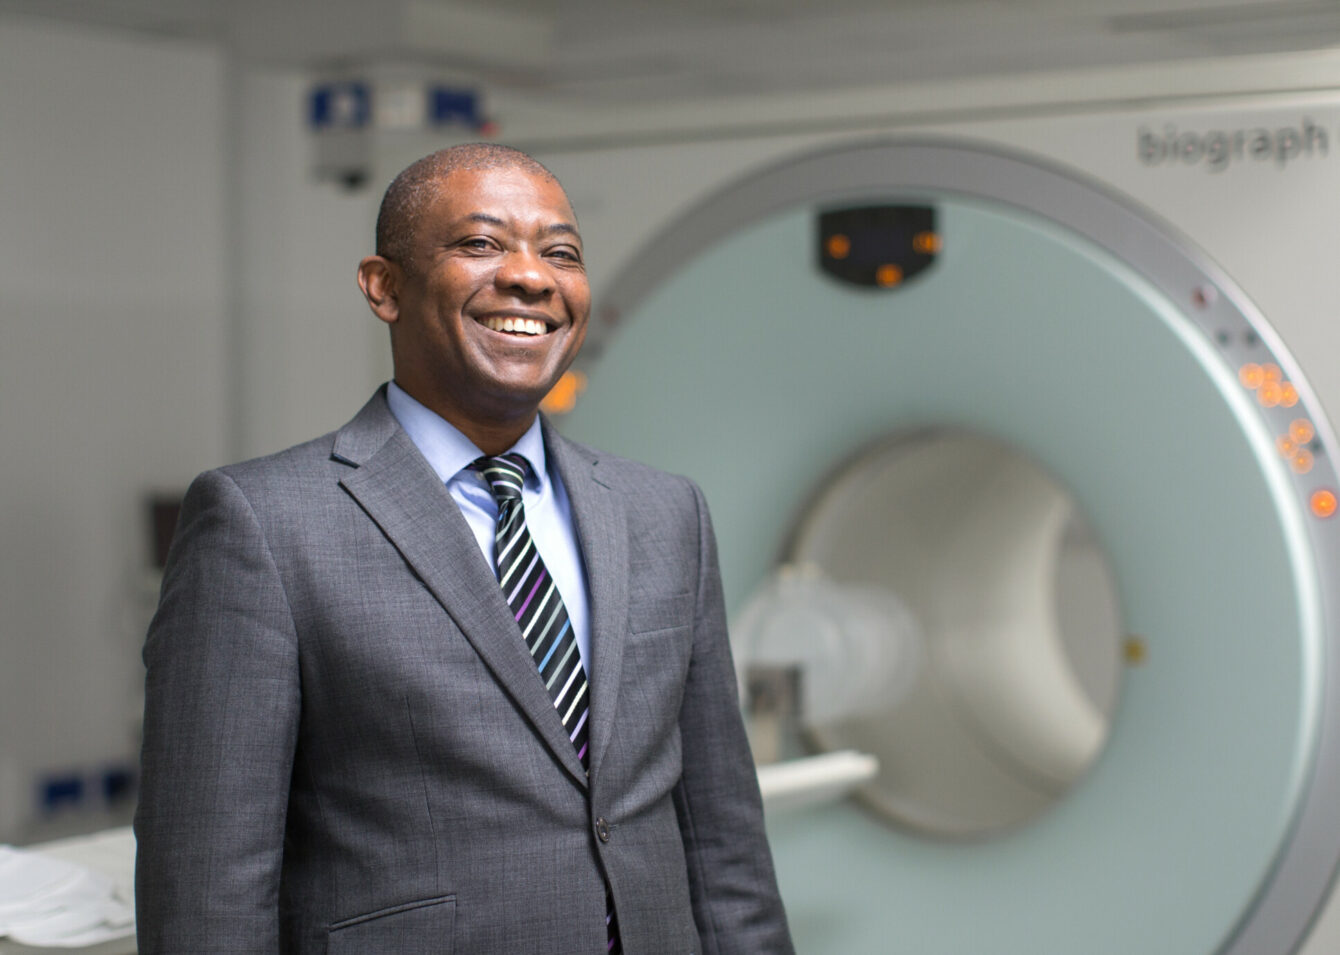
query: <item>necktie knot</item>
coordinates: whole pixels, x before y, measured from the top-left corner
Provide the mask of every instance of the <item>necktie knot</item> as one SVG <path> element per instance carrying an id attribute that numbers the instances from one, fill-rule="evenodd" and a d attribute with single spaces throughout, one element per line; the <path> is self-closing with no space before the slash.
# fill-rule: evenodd
<path id="1" fill-rule="evenodd" d="M 500 506 L 507 502 L 520 500 L 522 487 L 527 467 L 527 461 L 521 454 L 509 453 L 501 456 L 484 456 L 473 462 L 471 467 L 480 472 L 488 483 L 495 499 Z"/>

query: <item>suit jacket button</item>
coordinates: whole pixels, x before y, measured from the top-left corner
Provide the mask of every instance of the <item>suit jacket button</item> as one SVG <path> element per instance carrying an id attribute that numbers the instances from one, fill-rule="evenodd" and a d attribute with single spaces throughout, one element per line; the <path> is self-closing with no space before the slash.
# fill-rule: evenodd
<path id="1" fill-rule="evenodd" d="M 610 829 L 605 819 L 601 817 L 596 820 L 596 832 L 601 842 L 607 843 L 610 839 Z"/>

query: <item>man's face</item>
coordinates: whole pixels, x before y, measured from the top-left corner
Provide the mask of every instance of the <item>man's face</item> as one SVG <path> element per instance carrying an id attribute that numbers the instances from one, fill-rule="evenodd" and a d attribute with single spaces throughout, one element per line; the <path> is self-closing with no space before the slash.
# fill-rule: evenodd
<path id="1" fill-rule="evenodd" d="M 454 423 L 490 423 L 528 418 L 576 356 L 584 339 L 591 300 L 577 225 L 565 194 L 555 181 L 515 168 L 458 170 L 448 176 L 419 217 L 413 241 L 413 260 L 403 265 L 396 295 L 398 314 L 392 325 L 392 348 L 397 381 L 410 395 Z"/>

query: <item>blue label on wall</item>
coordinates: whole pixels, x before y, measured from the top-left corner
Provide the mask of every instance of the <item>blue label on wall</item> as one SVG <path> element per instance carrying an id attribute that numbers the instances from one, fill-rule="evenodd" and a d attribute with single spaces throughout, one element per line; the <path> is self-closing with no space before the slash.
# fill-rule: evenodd
<path id="1" fill-rule="evenodd" d="M 367 83 L 359 81 L 321 84 L 312 90 L 309 99 L 309 123 L 315 129 L 356 129 L 368 126 L 371 121 L 371 90 Z"/>
<path id="2" fill-rule="evenodd" d="M 431 87 L 429 98 L 429 122 L 433 125 L 461 125 L 478 130 L 486 124 L 481 114 L 479 96 L 474 91 L 445 87 Z"/>

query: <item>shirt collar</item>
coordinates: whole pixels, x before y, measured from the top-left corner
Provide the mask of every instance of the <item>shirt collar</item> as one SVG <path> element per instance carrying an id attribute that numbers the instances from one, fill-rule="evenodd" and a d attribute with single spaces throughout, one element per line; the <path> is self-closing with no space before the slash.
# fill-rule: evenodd
<path id="1" fill-rule="evenodd" d="M 387 401 L 391 412 L 443 482 L 447 482 L 484 453 L 454 426 L 409 395 L 392 380 L 387 387 Z M 546 485 L 547 465 L 540 421 L 538 415 L 531 426 L 509 451 L 521 454 L 530 462 L 531 470 L 525 479 L 528 484 Z"/>

